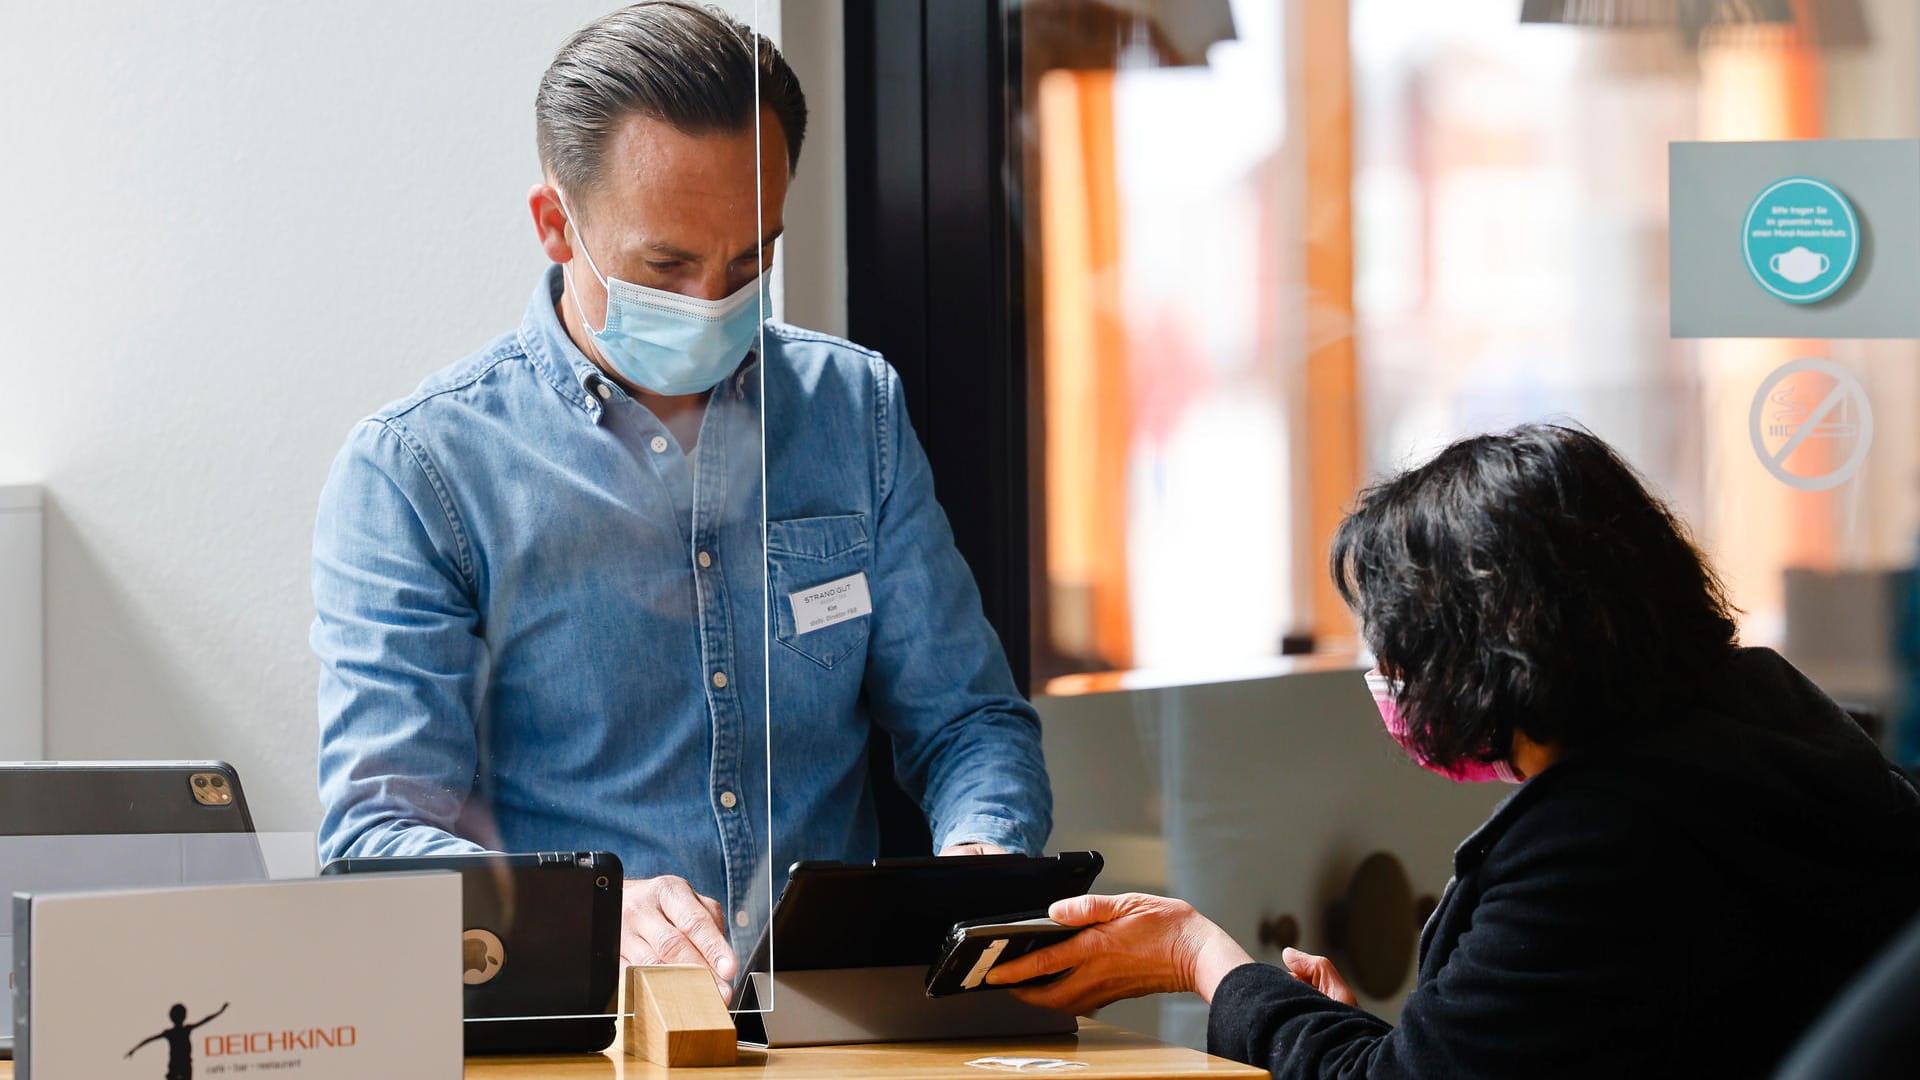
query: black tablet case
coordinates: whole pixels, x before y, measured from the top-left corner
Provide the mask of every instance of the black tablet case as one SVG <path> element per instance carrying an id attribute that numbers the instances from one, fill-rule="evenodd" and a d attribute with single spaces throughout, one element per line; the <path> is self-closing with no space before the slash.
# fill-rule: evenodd
<path id="1" fill-rule="evenodd" d="M 617 1008 L 622 867 L 618 857 L 606 852 L 548 852 L 506 855 L 486 854 L 381 858 L 355 857 L 330 861 L 323 874 L 452 870 L 462 872 L 462 929 L 486 928 L 502 941 L 508 960 L 493 981 L 464 987 L 464 1047 L 469 1054 L 572 1052 L 600 1052 L 613 1042 Z"/>

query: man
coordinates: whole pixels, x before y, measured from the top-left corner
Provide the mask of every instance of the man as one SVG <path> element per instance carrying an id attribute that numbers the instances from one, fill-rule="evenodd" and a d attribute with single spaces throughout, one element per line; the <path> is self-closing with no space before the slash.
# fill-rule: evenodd
<path id="1" fill-rule="evenodd" d="M 627 868 L 621 956 L 630 963 L 706 962 L 724 990 L 765 913 L 768 873 L 799 859 L 869 859 L 878 846 L 865 749 L 875 723 L 893 736 L 897 774 L 928 815 L 938 852 L 1038 852 L 1050 829 L 1051 800 L 1034 712 L 1019 696 L 941 511 L 894 372 L 876 355 L 834 338 L 763 320 L 764 282 L 805 129 L 806 103 L 794 74 L 773 46 L 712 9 L 661 0 L 614 11 L 568 40 L 543 78 L 535 105 L 544 178 L 528 196 L 538 240 L 550 261 L 521 325 L 355 428 L 323 492 L 315 537 L 313 645 L 321 661 L 319 773 L 322 857 L 498 850 L 613 850 Z"/>

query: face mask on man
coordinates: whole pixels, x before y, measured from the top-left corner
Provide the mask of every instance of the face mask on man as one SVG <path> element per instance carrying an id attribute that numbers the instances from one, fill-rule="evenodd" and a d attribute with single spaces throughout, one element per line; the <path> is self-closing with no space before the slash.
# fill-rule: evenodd
<path id="1" fill-rule="evenodd" d="M 1418 764 L 1432 772 L 1460 782 L 1488 782 L 1497 780 L 1516 785 L 1524 780 L 1510 763 L 1504 760 L 1487 763 L 1467 760 L 1449 769 L 1439 768 L 1425 759 L 1411 743 L 1405 718 L 1401 715 L 1397 702 L 1402 686 L 1377 671 L 1368 671 L 1366 675 L 1366 682 L 1388 733 Z"/>
<path id="2" fill-rule="evenodd" d="M 737 367 L 755 341 L 766 305 L 766 275 L 764 271 L 731 295 L 712 302 L 602 276 L 586 246 L 575 219 L 562 196 L 561 204 L 590 268 L 607 292 L 606 318 L 601 329 L 591 328 L 570 277 L 570 263 L 563 266 L 578 315 L 606 361 L 623 378 L 654 393 L 671 396 L 698 394 L 710 390 Z"/>

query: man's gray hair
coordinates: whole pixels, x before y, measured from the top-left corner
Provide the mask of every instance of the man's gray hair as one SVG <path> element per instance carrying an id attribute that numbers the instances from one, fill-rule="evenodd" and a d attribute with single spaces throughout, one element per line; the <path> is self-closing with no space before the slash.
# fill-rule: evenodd
<path id="1" fill-rule="evenodd" d="M 675 0 L 647 0 L 609 13 L 570 36 L 541 79 L 535 105 L 538 148 L 543 166 L 565 192 L 593 190 L 600 182 L 606 145 L 622 121 L 635 114 L 650 117 L 691 135 L 750 131 L 757 113 L 753 82 L 758 64 L 759 104 L 772 109 L 786 135 L 789 169 L 796 167 L 807 120 L 806 100 L 794 72 L 770 41 L 717 8 Z"/>

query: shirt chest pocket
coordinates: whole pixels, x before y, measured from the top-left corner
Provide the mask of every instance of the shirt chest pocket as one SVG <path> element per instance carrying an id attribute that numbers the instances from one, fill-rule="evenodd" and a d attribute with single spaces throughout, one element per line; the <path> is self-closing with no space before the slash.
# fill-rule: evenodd
<path id="1" fill-rule="evenodd" d="M 777 640 L 828 670 L 862 656 L 869 634 L 870 616 L 864 613 L 801 633 L 796 618 L 795 595 L 811 610 L 821 611 L 826 603 L 815 590 L 856 577 L 860 580 L 850 592 L 856 597 L 867 593 L 865 576 L 872 556 L 864 513 L 771 521 L 767 523 L 767 555 L 772 613 Z"/>

